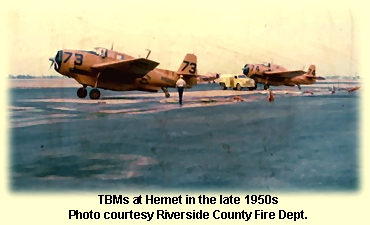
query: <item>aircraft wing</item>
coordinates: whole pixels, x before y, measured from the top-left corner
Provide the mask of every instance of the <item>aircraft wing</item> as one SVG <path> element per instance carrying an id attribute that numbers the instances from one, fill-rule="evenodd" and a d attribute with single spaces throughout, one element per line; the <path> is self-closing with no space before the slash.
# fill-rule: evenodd
<path id="1" fill-rule="evenodd" d="M 157 62 L 142 58 L 137 58 L 139 59 L 135 59 L 116 61 L 110 62 L 97 64 L 93 65 L 92 68 L 97 70 L 112 69 L 120 72 L 128 75 L 124 75 L 133 78 L 138 78 L 143 76 L 153 69 L 159 65 L 159 63 Z"/>
<path id="2" fill-rule="evenodd" d="M 268 71 L 264 72 L 265 75 L 272 76 L 276 76 L 284 78 L 291 78 L 302 75 L 308 73 L 302 70 L 297 70 L 295 71 L 275 71 L 277 72 L 272 71 Z"/>

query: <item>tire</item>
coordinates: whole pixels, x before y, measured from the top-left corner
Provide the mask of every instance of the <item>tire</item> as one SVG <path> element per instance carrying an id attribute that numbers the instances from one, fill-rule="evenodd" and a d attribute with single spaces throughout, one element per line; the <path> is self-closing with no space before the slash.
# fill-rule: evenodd
<path id="1" fill-rule="evenodd" d="M 221 85 L 221 89 L 223 90 L 227 90 L 227 88 L 225 84 L 223 83 L 219 84 Z"/>
<path id="2" fill-rule="evenodd" d="M 94 100 L 97 99 L 101 98 L 100 97 L 100 91 L 97 89 L 95 88 L 91 90 L 89 94 L 90 98 Z"/>
<path id="3" fill-rule="evenodd" d="M 239 91 L 243 90 L 242 89 L 241 85 L 238 83 L 236 86 L 236 90 Z"/>
<path id="4" fill-rule="evenodd" d="M 269 89 L 269 85 L 267 84 L 264 85 L 264 90 L 268 90 Z"/>
<path id="5" fill-rule="evenodd" d="M 77 96 L 80 98 L 85 98 L 87 95 L 87 90 L 84 88 L 79 88 L 77 91 Z"/>

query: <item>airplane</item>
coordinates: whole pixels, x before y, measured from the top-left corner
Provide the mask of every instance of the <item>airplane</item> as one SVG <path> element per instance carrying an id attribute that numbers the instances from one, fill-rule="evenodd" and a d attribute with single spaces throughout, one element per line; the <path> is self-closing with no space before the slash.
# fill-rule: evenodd
<path id="1" fill-rule="evenodd" d="M 282 66 L 270 63 L 264 63 L 262 64 L 246 64 L 242 70 L 244 74 L 251 78 L 255 81 L 255 85 L 254 89 L 258 88 L 257 87 L 257 83 L 265 84 L 264 85 L 265 90 L 269 89 L 270 85 L 275 86 L 293 86 L 297 85 L 298 89 L 301 90 L 300 85 L 309 85 L 314 83 L 318 80 L 325 80 L 325 78 L 316 75 L 316 65 L 310 65 L 308 71 L 300 70 L 288 70 Z"/>
<path id="2" fill-rule="evenodd" d="M 193 54 L 186 54 L 177 72 L 169 70 L 156 68 L 160 63 L 148 59 L 151 51 L 147 49 L 148 51 L 146 58 L 138 58 L 122 53 L 113 50 L 113 45 L 111 49 L 99 47 L 95 47 L 93 51 L 64 49 L 57 52 L 54 58 L 49 58 L 51 62 L 50 68 L 54 65 L 55 71 L 62 75 L 75 79 L 82 87 L 77 90 L 77 96 L 84 99 L 87 95 L 87 86 L 93 87 L 88 94 L 91 99 L 100 99 L 100 92 L 98 88 L 115 91 L 131 91 L 135 90 L 149 92 L 157 92 L 161 88 L 167 98 L 170 97 L 167 87 L 174 87 L 181 74 L 186 83 L 186 88 L 190 88 L 197 84 L 197 57 Z"/>
<path id="3" fill-rule="evenodd" d="M 220 74 L 218 73 L 208 73 L 204 75 L 199 75 L 198 73 L 198 81 L 202 82 L 215 83 L 215 80 L 219 78 L 220 76 Z"/>

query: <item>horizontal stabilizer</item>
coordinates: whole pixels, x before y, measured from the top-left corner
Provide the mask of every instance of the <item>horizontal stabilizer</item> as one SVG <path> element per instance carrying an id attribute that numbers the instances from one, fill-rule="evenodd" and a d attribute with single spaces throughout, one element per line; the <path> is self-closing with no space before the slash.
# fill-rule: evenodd
<path id="1" fill-rule="evenodd" d="M 320 80 L 325 80 L 325 78 L 323 77 L 311 75 L 306 75 L 307 78 L 310 78 Z"/>

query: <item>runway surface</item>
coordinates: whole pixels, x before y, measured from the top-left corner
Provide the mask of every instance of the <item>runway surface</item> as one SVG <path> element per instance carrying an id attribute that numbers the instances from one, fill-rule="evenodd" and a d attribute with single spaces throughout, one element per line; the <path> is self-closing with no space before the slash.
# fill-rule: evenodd
<path id="1" fill-rule="evenodd" d="M 332 95 L 328 89 L 330 84 L 304 86 L 302 91 L 309 90 L 315 94 L 303 94 L 295 87 L 273 87 L 275 100 L 268 103 L 266 91 L 220 91 L 218 84 L 201 84 L 184 92 L 184 106 L 177 105 L 177 94 L 171 89 L 171 99 L 166 99 L 163 93 L 101 91 L 101 100 L 77 99 L 76 92 L 78 86 L 57 87 L 53 78 L 42 82 L 42 87 L 24 85 L 21 81 L 13 80 L 10 92 L 10 169 L 11 189 L 15 191 L 87 191 L 116 189 L 121 190 L 181 190 L 185 189 L 210 191 L 219 190 L 261 191 L 265 190 L 288 191 L 316 191 L 357 190 L 359 183 L 359 114 L 361 89 L 355 92 L 339 91 Z M 236 93 L 244 98 L 244 102 L 229 101 Z"/>

